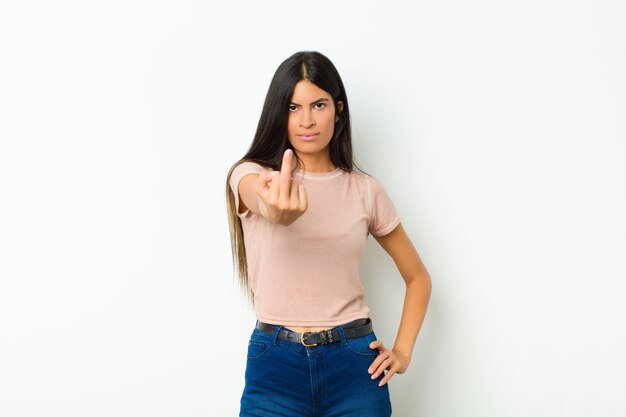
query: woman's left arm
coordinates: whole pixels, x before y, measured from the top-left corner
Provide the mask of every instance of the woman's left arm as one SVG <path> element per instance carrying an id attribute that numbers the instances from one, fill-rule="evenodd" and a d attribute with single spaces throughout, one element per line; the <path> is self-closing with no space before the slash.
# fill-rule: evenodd
<path id="1" fill-rule="evenodd" d="M 370 348 L 379 350 L 380 354 L 370 366 L 368 372 L 372 375 L 372 379 L 376 379 L 384 370 L 388 371 L 378 385 L 382 386 L 396 373 L 402 373 L 407 369 L 410 362 L 414 345 L 426 313 L 432 286 L 430 276 L 412 243 L 400 223 L 390 234 L 374 238 L 393 259 L 406 284 L 406 291 L 398 334 L 392 349 L 385 348 L 380 340 L 375 341 L 370 344 Z"/>

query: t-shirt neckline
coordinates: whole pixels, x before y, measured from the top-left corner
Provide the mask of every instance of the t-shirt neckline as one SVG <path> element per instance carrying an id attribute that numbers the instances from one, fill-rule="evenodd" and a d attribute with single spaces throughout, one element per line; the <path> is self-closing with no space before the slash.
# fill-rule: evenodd
<path id="1" fill-rule="evenodd" d="M 329 172 L 320 173 L 316 172 L 312 172 L 299 170 L 294 173 L 294 175 L 298 175 L 304 178 L 313 179 L 329 179 L 334 178 L 340 175 L 345 171 L 338 167 L 334 170 Z"/>

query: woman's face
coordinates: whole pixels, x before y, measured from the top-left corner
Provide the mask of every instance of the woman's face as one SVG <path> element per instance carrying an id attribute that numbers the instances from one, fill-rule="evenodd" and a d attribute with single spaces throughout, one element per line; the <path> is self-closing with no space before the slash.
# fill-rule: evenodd
<path id="1" fill-rule="evenodd" d="M 305 159 L 324 157 L 329 158 L 328 145 L 333 136 L 335 124 L 339 119 L 335 114 L 335 107 L 331 95 L 308 80 L 301 80 L 296 85 L 289 105 L 288 130 L 288 137 L 291 144 L 301 158 Z M 339 101 L 338 106 L 340 112 L 343 107 L 343 103 Z"/>

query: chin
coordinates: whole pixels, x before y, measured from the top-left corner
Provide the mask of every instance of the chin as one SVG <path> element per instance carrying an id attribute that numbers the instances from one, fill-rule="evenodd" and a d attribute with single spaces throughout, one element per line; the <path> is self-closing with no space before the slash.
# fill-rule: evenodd
<path id="1" fill-rule="evenodd" d="M 316 141 L 317 142 L 302 143 L 298 143 L 295 146 L 293 142 L 291 142 L 291 145 L 296 151 L 306 153 L 315 153 L 320 152 L 329 147 L 329 142 L 322 144 Z"/>

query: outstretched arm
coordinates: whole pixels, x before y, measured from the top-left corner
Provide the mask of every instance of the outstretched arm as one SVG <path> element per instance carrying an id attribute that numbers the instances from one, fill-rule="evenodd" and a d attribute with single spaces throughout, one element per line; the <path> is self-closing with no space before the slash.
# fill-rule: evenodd
<path id="1" fill-rule="evenodd" d="M 378 349 L 381 353 L 370 366 L 369 371 L 375 380 L 384 370 L 389 370 L 378 385 L 383 385 L 396 373 L 402 373 L 408 368 L 415 342 L 425 316 L 430 297 L 432 286 L 430 276 L 412 243 L 400 223 L 391 233 L 374 238 L 393 259 L 406 284 L 406 290 L 399 330 L 392 349 L 386 349 L 380 340 L 371 343 L 369 347 Z"/>

